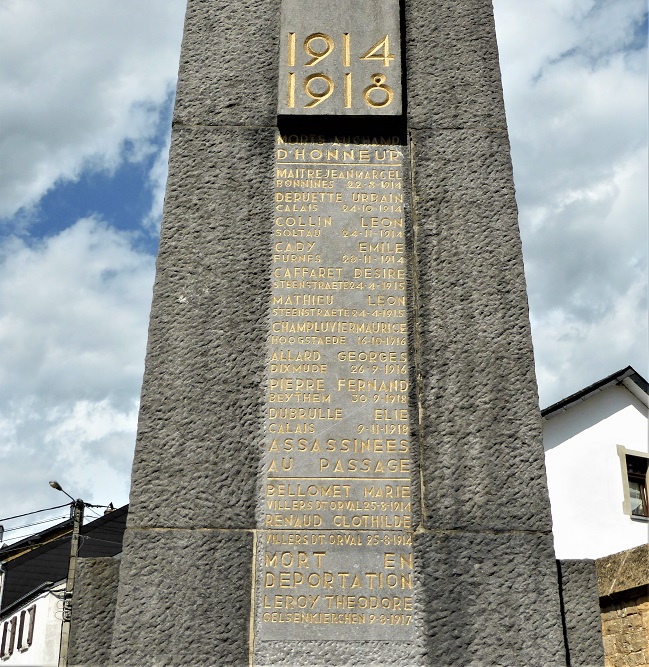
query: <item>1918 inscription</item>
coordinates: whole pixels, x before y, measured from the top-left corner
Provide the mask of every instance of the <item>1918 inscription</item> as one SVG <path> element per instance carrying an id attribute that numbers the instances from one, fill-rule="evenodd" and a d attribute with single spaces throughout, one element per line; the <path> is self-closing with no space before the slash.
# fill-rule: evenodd
<path id="1" fill-rule="evenodd" d="M 276 146 L 275 197 L 272 238 L 271 313 L 267 362 L 268 382 L 261 496 L 262 528 L 257 546 L 256 635 L 261 639 L 352 639 L 382 638 L 407 639 L 412 634 L 413 602 L 411 451 L 408 399 L 409 387 L 406 300 L 406 234 L 404 225 L 403 150 L 397 145 L 303 142 L 280 137 Z"/>

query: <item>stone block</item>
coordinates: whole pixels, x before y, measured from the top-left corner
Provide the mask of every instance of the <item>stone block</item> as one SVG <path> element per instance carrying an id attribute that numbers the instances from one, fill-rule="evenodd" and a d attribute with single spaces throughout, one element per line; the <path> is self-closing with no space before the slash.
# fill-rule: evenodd
<path id="1" fill-rule="evenodd" d="M 256 665 L 267 667 L 293 667 L 304 665 L 310 667 L 388 667 L 415 667 L 423 664 L 420 649 L 416 644 L 401 642 L 361 641 L 353 642 L 329 641 L 300 641 L 298 642 L 263 642 L 255 649 Z"/>
<path id="2" fill-rule="evenodd" d="M 77 562 L 77 566 L 72 609 L 68 663 L 69 667 L 98 667 L 110 664 L 110 649 L 118 587 L 120 560 L 115 558 L 79 558 Z"/>
<path id="3" fill-rule="evenodd" d="M 563 604 L 566 634 L 571 667 L 590 667 L 603 664 L 604 658 L 602 635 L 602 629 L 595 562 L 591 560 L 561 560 L 559 564 L 560 582 Z"/>
<path id="4" fill-rule="evenodd" d="M 419 339 L 423 417 L 421 429 L 425 514 L 426 528 L 513 529 L 550 531 L 551 526 L 538 403 L 521 249 L 506 132 L 467 131 L 413 132 L 415 171 L 414 243 L 418 262 Z"/>
<path id="5" fill-rule="evenodd" d="M 244 531 L 180 530 L 126 530 L 125 537 L 125 552 L 120 574 L 120 586 L 112 649 L 112 667 L 139 667 L 143 665 L 209 667 L 216 665 L 248 665 L 248 645 L 252 567 L 252 533 Z"/>
<path id="6" fill-rule="evenodd" d="M 174 122 L 197 125 L 248 126 L 275 125 L 277 104 L 280 0 L 242 0 L 237 3 L 189 0 L 186 13 L 174 115 Z"/>
<path id="7" fill-rule="evenodd" d="M 272 217 L 273 130 L 223 130 L 215 128 L 185 128 L 174 131 L 157 267 L 132 482 L 132 501 L 129 514 L 129 526 L 254 528 L 258 460 L 262 450 L 264 433 L 265 360 L 270 300 L 270 252 Z"/>
<path id="8" fill-rule="evenodd" d="M 407 113 L 409 128 L 498 128 L 505 130 L 506 124 L 491 0 L 439 0 L 433 3 L 426 0 L 407 0 L 405 4 L 407 93 L 408 100 Z"/>
<path id="9" fill-rule="evenodd" d="M 450 532 L 434 534 L 417 533 L 415 550 L 421 579 L 419 603 L 424 610 L 424 664 L 448 667 L 509 667 L 521 665 L 528 667 L 546 667 L 565 665 L 565 654 L 561 626 L 557 621 L 560 606 L 558 594 L 556 564 L 550 535 L 515 533 L 469 533 Z"/>
<path id="10" fill-rule="evenodd" d="M 627 590 L 639 587 L 649 587 L 649 543 L 615 554 L 601 558 L 597 560 L 597 572 L 599 592 L 599 596 L 609 596 Z"/>

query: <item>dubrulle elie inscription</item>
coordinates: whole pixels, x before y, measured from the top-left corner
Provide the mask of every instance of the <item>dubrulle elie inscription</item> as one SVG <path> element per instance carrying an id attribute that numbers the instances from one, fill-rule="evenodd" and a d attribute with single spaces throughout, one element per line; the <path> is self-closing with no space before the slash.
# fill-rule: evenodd
<path id="1" fill-rule="evenodd" d="M 275 204 L 272 244 L 272 298 L 268 353 L 268 381 L 262 499 L 262 529 L 257 550 L 257 636 L 262 639 L 335 639 L 408 638 L 413 633 L 413 569 L 411 539 L 411 450 L 408 399 L 409 386 L 406 301 L 406 234 L 404 226 L 403 151 L 398 145 L 361 145 L 338 143 L 294 143 L 277 138 L 275 171 Z"/>

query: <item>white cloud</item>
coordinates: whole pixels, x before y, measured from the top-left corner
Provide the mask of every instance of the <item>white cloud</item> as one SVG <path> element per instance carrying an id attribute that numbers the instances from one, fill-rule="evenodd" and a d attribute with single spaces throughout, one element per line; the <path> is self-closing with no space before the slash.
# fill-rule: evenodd
<path id="1" fill-rule="evenodd" d="M 647 287 L 647 182 L 646 6 L 643 0 L 554 0 L 543 3 L 495 0 L 497 27 L 532 320 L 541 403 L 547 405 L 631 363 L 642 373 L 647 373 L 646 291 Z"/>
<path id="2" fill-rule="evenodd" d="M 56 504 L 61 500 L 53 496 L 46 482 L 55 477 L 74 494 L 94 503 L 126 503 L 136 424 L 154 267 L 154 259 L 133 249 L 133 236 L 110 228 L 97 219 L 82 219 L 55 237 L 34 244 L 12 237 L 0 249 L 0 347 L 3 351 L 3 363 L 0 369 L 0 423 L 3 428 L 3 470 L 16 472 L 2 477 L 3 505 L 28 509 Z"/>
<path id="3" fill-rule="evenodd" d="M 44 3 L 37 0 L 4 0 L 0 5 L 0 155 L 0 217 L 9 217 L 21 208 L 35 203 L 60 179 L 75 179 L 84 167 L 113 170 L 122 159 L 138 160 L 154 149 L 151 141 L 156 130 L 160 107 L 174 88 L 185 0 L 118 2 L 106 0 L 70 0 Z"/>
<path id="4" fill-rule="evenodd" d="M 159 151 L 155 161 L 149 173 L 149 183 L 151 190 L 151 206 L 142 222 L 145 228 L 152 229 L 159 233 L 163 207 L 166 184 L 168 173 L 168 160 L 170 145 L 170 134 L 168 134 L 166 143 Z"/>

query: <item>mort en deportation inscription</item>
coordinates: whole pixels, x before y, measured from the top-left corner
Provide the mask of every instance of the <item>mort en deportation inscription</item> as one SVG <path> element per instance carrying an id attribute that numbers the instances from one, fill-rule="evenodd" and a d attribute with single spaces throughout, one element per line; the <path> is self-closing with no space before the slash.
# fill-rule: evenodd
<path id="1" fill-rule="evenodd" d="M 257 636 L 261 639 L 397 639 L 410 637 L 413 620 L 413 566 L 411 542 L 411 450 L 408 402 L 407 279 L 403 149 L 395 144 L 300 143 L 278 137 L 275 171 L 275 206 L 272 243 L 272 299 L 268 354 L 268 387 L 262 500 L 263 506 L 257 565 Z"/>

